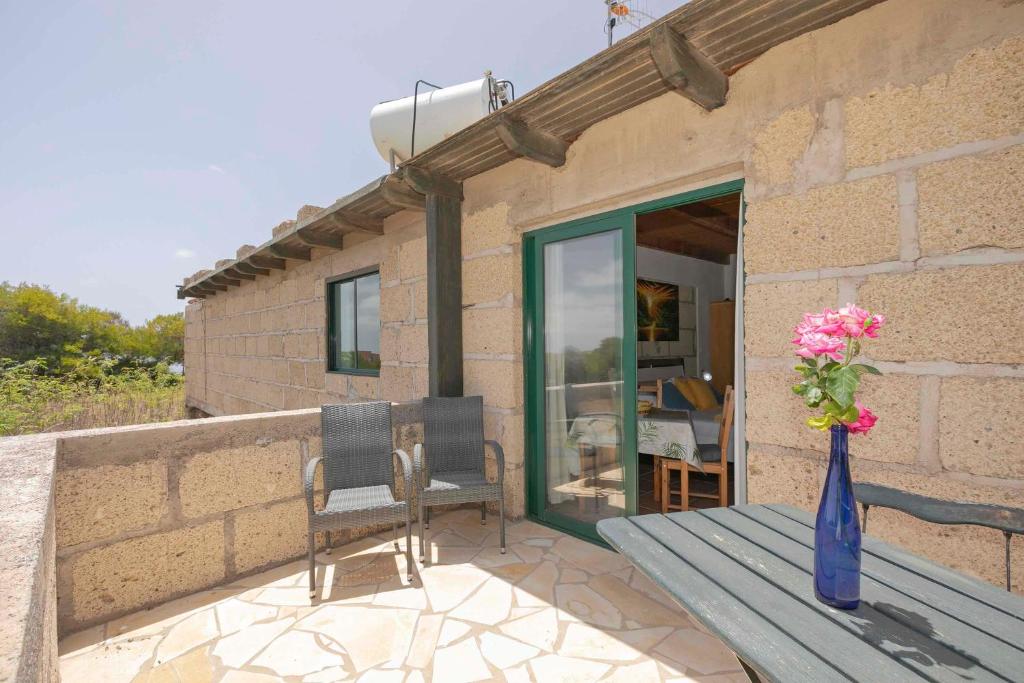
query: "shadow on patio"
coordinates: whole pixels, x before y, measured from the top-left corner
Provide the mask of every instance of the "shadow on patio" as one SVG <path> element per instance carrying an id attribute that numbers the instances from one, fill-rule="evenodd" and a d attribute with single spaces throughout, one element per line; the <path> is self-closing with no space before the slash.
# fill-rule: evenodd
<path id="1" fill-rule="evenodd" d="M 305 561 L 299 561 L 118 619 L 69 636 L 60 642 L 61 676 L 68 681 L 422 681 L 619 681 L 632 683 L 667 680 L 746 681 L 733 655 L 720 642 L 695 627 L 675 604 L 619 555 L 525 520 L 508 526 L 509 553 L 498 553 L 495 525 L 481 526 L 476 508 L 439 514 L 432 523 L 433 564 L 420 569 L 421 583 L 404 584 L 405 559 L 392 550 L 390 532 L 349 543 L 317 558 L 318 599 L 309 601 Z"/>

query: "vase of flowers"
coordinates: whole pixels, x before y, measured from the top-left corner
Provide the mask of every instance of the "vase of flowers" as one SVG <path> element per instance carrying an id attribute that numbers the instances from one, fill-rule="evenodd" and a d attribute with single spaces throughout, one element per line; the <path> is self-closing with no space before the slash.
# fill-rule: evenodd
<path id="1" fill-rule="evenodd" d="M 882 315 L 873 314 L 852 304 L 837 310 L 826 309 L 820 313 L 808 313 L 795 329 L 796 355 L 802 359 L 795 369 L 803 379 L 792 388 L 816 414 L 807 419 L 807 426 L 831 433 L 831 442 L 829 464 L 816 518 L 814 556 L 814 589 L 818 601 L 840 609 L 853 609 L 859 606 L 861 534 L 849 466 L 848 435 L 869 433 L 878 418 L 855 397 L 864 374 L 882 374 L 871 365 L 854 362 L 860 354 L 863 338 L 876 338 L 885 320 Z"/>

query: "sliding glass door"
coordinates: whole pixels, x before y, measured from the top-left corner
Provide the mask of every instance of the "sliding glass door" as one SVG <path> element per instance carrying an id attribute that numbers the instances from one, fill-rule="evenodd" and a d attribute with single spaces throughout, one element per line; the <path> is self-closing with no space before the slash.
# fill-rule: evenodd
<path id="1" fill-rule="evenodd" d="M 526 300 L 527 409 L 530 461 L 528 470 L 531 514 L 545 522 L 581 535 L 597 538 L 593 527 L 599 519 L 634 513 L 636 502 L 636 341 L 634 237 L 632 214 L 580 221 L 528 234 L 523 244 Z"/>

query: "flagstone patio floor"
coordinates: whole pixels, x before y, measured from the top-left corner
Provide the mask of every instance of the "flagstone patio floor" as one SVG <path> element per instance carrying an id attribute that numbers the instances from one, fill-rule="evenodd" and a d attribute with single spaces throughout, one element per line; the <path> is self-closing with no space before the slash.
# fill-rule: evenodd
<path id="1" fill-rule="evenodd" d="M 317 556 L 318 598 L 310 600 L 303 560 L 115 620 L 66 637 L 60 644 L 61 680 L 72 683 L 96 681 L 201 682 L 329 681 L 458 683 L 478 681 L 607 681 L 641 683 L 648 681 L 747 681 L 732 653 L 716 639 L 695 626 L 670 599 L 617 554 L 525 520 L 508 526 L 508 554 L 498 553 L 496 519 L 482 527 L 476 510 L 458 510 L 436 516 L 432 523 L 433 563 L 418 570 L 422 581 L 406 584 L 404 556 L 394 553 L 389 533 L 356 541 Z"/>

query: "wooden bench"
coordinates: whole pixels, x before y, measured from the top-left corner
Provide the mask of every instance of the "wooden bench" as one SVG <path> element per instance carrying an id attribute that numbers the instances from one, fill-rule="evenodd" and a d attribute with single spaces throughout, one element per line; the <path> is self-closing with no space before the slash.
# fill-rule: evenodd
<path id="1" fill-rule="evenodd" d="M 868 509 L 873 506 L 895 509 L 928 522 L 947 525 L 977 525 L 1001 530 L 1005 538 L 1005 573 L 1006 591 L 1011 590 L 1011 540 L 1013 534 L 1024 534 L 1024 509 L 993 505 L 950 501 L 927 497 L 876 484 L 856 483 L 854 487 L 854 495 L 863 508 L 863 531 L 867 531 Z"/>

